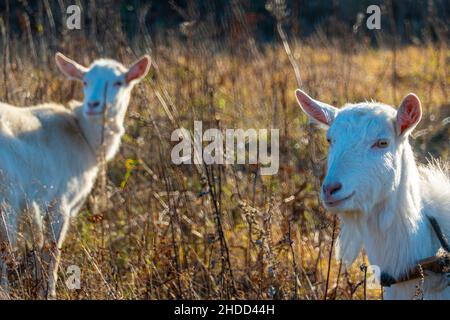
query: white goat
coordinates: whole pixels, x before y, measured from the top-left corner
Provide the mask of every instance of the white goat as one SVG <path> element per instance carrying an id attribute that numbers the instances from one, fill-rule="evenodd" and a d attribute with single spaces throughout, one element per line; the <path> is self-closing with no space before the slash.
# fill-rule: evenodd
<path id="1" fill-rule="evenodd" d="M 99 167 L 101 152 L 107 162 L 117 153 L 124 130 L 123 124 L 133 86 L 147 74 L 151 63 L 149 56 L 143 56 L 128 69 L 116 61 L 103 59 L 96 60 L 88 69 L 58 53 L 55 57 L 57 65 L 62 72 L 71 79 L 82 81 L 84 85 L 84 101 L 80 103 L 75 101 L 71 103 L 71 110 L 57 104 L 46 104 L 25 108 L 20 108 L 5 104 L 0 104 L 0 188 L 1 215 L 0 234 L 3 243 L 7 243 L 8 250 L 3 250 L 3 259 L 0 259 L 3 291 L 8 293 L 8 273 L 7 252 L 17 249 L 19 240 L 32 238 L 35 248 L 50 247 L 50 253 L 44 256 L 44 266 L 49 265 L 47 286 L 43 286 L 40 294 L 49 297 L 55 297 L 58 267 L 62 245 L 68 229 L 70 218 L 76 215 L 92 189 Z M 31 221 L 32 229 L 21 233 L 22 221 L 25 216 Z"/>
<path id="2" fill-rule="evenodd" d="M 326 208 L 332 212 L 341 212 L 341 230 L 336 246 L 336 256 L 348 266 L 353 263 L 362 248 L 366 250 L 370 263 L 397 280 L 401 278 L 421 260 L 435 255 L 441 245 L 426 216 L 435 218 L 448 240 L 450 233 L 450 183 L 448 168 L 435 162 L 426 166 L 417 166 L 408 137 L 420 120 L 422 114 L 420 100 L 415 94 L 407 94 L 397 111 L 390 106 L 378 103 L 363 103 L 346 105 L 339 109 L 312 99 L 300 90 L 296 90 L 296 97 L 304 112 L 314 121 L 327 128 L 327 139 L 330 145 L 328 157 L 328 167 L 321 191 L 321 198 Z M 416 297 L 416 285 L 421 290 L 424 299 L 450 299 L 450 288 L 445 274 L 426 273 L 423 284 L 418 280 L 411 280 L 395 284 L 385 289 L 385 299 L 411 299 Z"/>

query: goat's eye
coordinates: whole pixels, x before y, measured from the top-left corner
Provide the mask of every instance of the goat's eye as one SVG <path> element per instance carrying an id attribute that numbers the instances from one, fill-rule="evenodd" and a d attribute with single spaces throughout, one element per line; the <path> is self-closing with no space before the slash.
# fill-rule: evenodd
<path id="1" fill-rule="evenodd" d="M 87 86 L 87 82 L 85 81 L 83 81 L 83 86 L 86 87 Z"/>
<path id="2" fill-rule="evenodd" d="M 116 87 L 118 87 L 122 86 L 123 82 L 121 81 L 116 81 L 116 83 L 115 81 L 113 85 Z"/>
<path id="3" fill-rule="evenodd" d="M 332 142 L 330 138 L 327 138 L 327 141 L 330 146 L 332 143 Z"/>
<path id="4" fill-rule="evenodd" d="M 372 146 L 372 148 L 387 148 L 389 145 L 389 141 L 386 139 L 380 139 L 376 141 Z"/>

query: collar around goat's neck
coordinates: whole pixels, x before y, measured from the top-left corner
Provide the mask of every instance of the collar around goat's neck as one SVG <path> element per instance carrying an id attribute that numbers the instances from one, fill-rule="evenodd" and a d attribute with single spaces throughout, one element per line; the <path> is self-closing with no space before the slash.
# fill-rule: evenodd
<path id="1" fill-rule="evenodd" d="M 380 277 L 380 282 L 381 286 L 386 287 L 416 279 L 425 279 L 425 271 L 430 271 L 439 274 L 448 274 L 450 271 L 450 245 L 437 220 L 434 217 L 426 216 L 433 230 L 434 234 L 438 240 L 441 246 L 441 250 L 434 255 L 418 261 L 416 265 L 403 273 L 400 277 L 396 278 L 384 271 L 381 272 Z M 450 287 L 450 280 L 449 285 Z"/>

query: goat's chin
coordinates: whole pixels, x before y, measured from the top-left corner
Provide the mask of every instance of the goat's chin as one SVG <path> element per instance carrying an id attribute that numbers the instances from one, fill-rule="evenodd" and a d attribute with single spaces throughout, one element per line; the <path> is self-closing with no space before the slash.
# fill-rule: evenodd
<path id="1" fill-rule="evenodd" d="M 360 210 L 357 207 L 356 209 L 353 201 L 349 199 L 349 200 L 346 201 L 333 206 L 330 206 L 323 202 L 323 205 L 327 211 L 331 213 L 336 214 L 344 212 L 355 212 Z"/>
<path id="2" fill-rule="evenodd" d="M 98 118 L 103 117 L 103 112 L 98 112 L 84 111 L 83 116 L 84 114 L 84 117 L 89 119 L 90 118 Z"/>

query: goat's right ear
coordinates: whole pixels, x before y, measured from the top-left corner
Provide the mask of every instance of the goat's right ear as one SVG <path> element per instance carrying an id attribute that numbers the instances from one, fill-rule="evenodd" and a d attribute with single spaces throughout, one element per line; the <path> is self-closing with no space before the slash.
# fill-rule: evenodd
<path id="1" fill-rule="evenodd" d="M 308 115 L 309 119 L 316 123 L 320 124 L 323 127 L 328 128 L 331 124 L 337 115 L 338 109 L 334 107 L 324 103 L 317 101 L 313 99 L 300 89 L 297 89 L 295 92 L 297 100 L 300 106 L 304 112 Z"/>
<path id="2" fill-rule="evenodd" d="M 82 81 L 84 75 L 87 71 L 88 69 L 87 68 L 68 58 L 59 52 L 57 52 L 55 56 L 56 65 L 57 65 L 61 72 L 65 74 L 69 79 L 73 79 Z"/>

